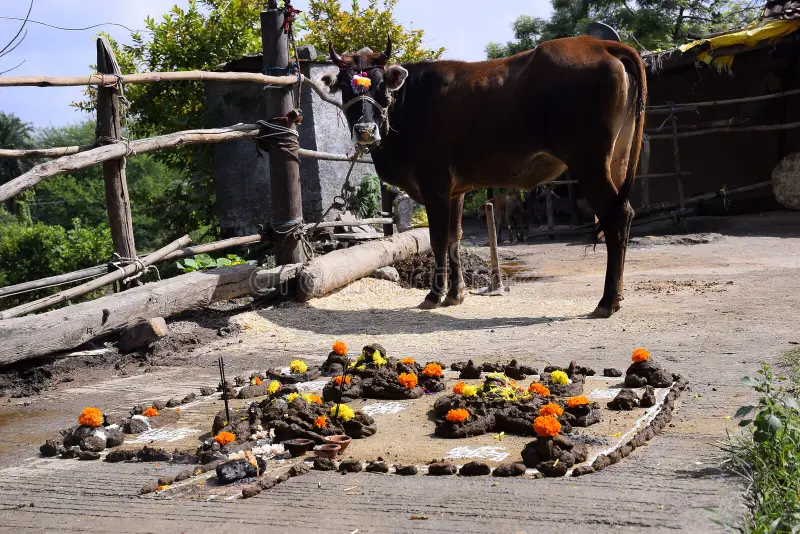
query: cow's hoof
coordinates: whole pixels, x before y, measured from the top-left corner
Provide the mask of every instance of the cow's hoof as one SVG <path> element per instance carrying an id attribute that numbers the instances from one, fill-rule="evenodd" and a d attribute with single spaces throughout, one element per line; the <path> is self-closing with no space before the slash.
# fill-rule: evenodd
<path id="1" fill-rule="evenodd" d="M 456 306 L 461 304 L 464 302 L 465 298 L 462 294 L 458 297 L 454 297 L 448 295 L 445 299 L 443 305 L 446 306 Z"/>
<path id="2" fill-rule="evenodd" d="M 429 300 L 426 298 L 418 307 L 419 309 L 424 310 L 430 310 L 438 308 L 441 304 L 437 301 Z"/>
<path id="3" fill-rule="evenodd" d="M 595 309 L 590 315 L 590 317 L 595 318 L 609 318 L 614 313 L 620 310 L 620 304 L 618 300 L 615 300 L 612 304 L 610 308 L 602 305 L 598 305 Z"/>

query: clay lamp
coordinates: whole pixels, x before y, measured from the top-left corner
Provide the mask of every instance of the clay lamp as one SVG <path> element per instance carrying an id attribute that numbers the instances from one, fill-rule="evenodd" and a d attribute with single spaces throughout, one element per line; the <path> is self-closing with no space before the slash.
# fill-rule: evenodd
<path id="1" fill-rule="evenodd" d="M 314 450 L 315 456 L 322 458 L 334 459 L 337 455 L 341 449 L 341 445 L 330 443 L 317 446 Z"/>
<path id="2" fill-rule="evenodd" d="M 282 442 L 282 444 L 286 450 L 288 450 L 292 457 L 296 457 L 300 456 L 304 454 L 314 445 L 314 441 L 309 439 L 299 438 L 297 439 L 292 439 Z"/>
<path id="3" fill-rule="evenodd" d="M 345 450 L 351 442 L 352 438 L 346 435 L 333 435 L 324 438 L 327 443 L 332 444 L 339 445 L 340 449 L 338 453 L 339 455 L 343 454 Z"/>

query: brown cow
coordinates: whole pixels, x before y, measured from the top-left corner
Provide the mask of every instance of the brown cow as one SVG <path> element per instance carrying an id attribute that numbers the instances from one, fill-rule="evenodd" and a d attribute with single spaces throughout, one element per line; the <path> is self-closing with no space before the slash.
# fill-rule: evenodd
<path id="1" fill-rule="evenodd" d="M 524 202 L 522 197 L 522 193 L 518 188 L 513 188 L 487 201 L 493 205 L 496 231 L 498 243 L 502 242 L 502 228 L 508 228 L 509 238 L 511 242 L 515 242 L 515 235 L 517 241 L 524 241 L 522 215 Z M 480 220 L 486 222 L 485 204 L 481 210 L 479 216 Z"/>
<path id="2" fill-rule="evenodd" d="M 354 141 L 370 149 L 380 179 L 404 189 L 414 200 L 426 205 L 436 268 L 433 285 L 421 308 L 438 307 L 450 279 L 445 304 L 462 303 L 464 287 L 459 252 L 464 193 L 475 188 L 516 187 L 527 189 L 556 178 L 568 167 L 572 178 L 578 180 L 588 202 L 600 219 L 595 231 L 604 230 L 608 254 L 604 293 L 592 315 L 606 318 L 619 309 L 622 296 L 624 262 L 633 210 L 627 200 L 640 149 L 643 131 L 646 84 L 644 65 L 637 51 L 624 44 L 584 36 L 544 42 L 536 48 L 507 58 L 481 62 L 439 61 L 386 66 L 391 55 L 391 39 L 383 53 L 362 52 L 341 56 L 330 46 L 330 56 L 339 69 L 320 78 L 333 92 L 341 90 L 346 116 Z M 369 86 L 353 77 L 370 78 Z"/>

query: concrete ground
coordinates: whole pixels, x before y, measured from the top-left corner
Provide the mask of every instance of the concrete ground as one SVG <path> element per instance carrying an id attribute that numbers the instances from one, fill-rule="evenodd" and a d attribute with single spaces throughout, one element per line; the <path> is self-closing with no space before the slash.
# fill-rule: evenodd
<path id="1" fill-rule="evenodd" d="M 578 242 L 542 242 L 501 247 L 503 261 L 533 272 L 538 280 L 513 283 L 509 298 L 470 296 L 463 306 L 426 312 L 413 309 L 425 292 L 399 289 L 386 281 L 364 280 L 328 297 L 306 304 L 287 303 L 265 309 L 214 316 L 214 326 L 224 323 L 239 327 L 226 337 L 193 335 L 207 326 L 208 318 L 189 317 L 173 323 L 176 338 L 149 373 L 124 375 L 111 367 L 74 371 L 73 381 L 26 399 L 0 399 L 0 523 L 2 530 L 156 532 L 256 531 L 373 532 L 393 531 L 532 532 L 543 528 L 569 532 L 599 532 L 627 530 L 706 532 L 722 529 L 715 521 L 734 522 L 743 513 L 742 486 L 719 470 L 719 442 L 736 429 L 733 412 L 753 398 L 738 379 L 755 372 L 762 360 L 775 363 L 781 352 L 800 340 L 796 310 L 800 308 L 800 244 L 797 214 L 777 214 L 754 235 L 747 235 L 749 225 L 739 222 L 730 235 L 639 238 L 628 251 L 624 308 L 607 321 L 586 319 L 600 297 L 605 265 L 604 246 L 588 252 Z M 215 383 L 216 357 L 224 354 L 230 375 L 287 363 L 298 356 L 310 362 L 322 362 L 336 338 L 355 348 L 372 341 L 382 343 L 390 354 L 453 361 L 515 358 L 540 367 L 546 362 L 565 364 L 573 359 L 599 370 L 611 366 L 624 369 L 632 348 L 645 345 L 668 370 L 685 375 L 692 389 L 681 396 L 671 426 L 662 434 L 618 464 L 584 478 L 557 480 L 408 477 L 362 474 L 345 476 L 314 472 L 291 480 L 247 501 L 203 502 L 137 496 L 141 485 L 181 469 L 177 466 L 150 464 L 112 464 L 37 458 L 37 447 L 49 435 L 73 422 L 82 407 L 92 405 L 108 410 L 128 408 L 135 403 L 184 394 Z"/>

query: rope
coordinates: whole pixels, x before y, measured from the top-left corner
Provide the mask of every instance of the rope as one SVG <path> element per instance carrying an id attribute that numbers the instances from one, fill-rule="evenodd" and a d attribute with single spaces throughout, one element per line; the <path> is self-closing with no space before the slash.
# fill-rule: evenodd
<path id="1" fill-rule="evenodd" d="M 378 109 L 381 116 L 381 120 L 382 124 L 381 129 L 383 135 L 388 135 L 390 127 L 389 120 L 389 108 L 383 106 L 374 99 L 366 95 L 362 95 L 354 98 L 344 105 L 342 109 L 346 111 L 355 104 L 360 102 L 365 101 Z M 387 97 L 390 107 L 393 99 L 387 91 Z"/>
<path id="2" fill-rule="evenodd" d="M 258 136 L 254 138 L 259 148 L 268 152 L 274 150 L 278 150 L 288 157 L 299 163 L 300 159 L 298 154 L 299 146 L 299 133 L 291 127 L 279 125 L 269 121 L 259 120 L 257 123 L 261 129 Z M 293 112 L 285 117 L 271 119 L 272 121 L 283 120 L 288 123 L 301 121 L 302 114 L 296 113 L 292 119 Z"/>
<path id="3" fill-rule="evenodd" d="M 109 268 L 115 268 L 119 270 L 124 274 L 123 265 L 127 266 L 128 265 L 135 264 L 137 268 L 135 273 L 122 279 L 120 283 L 127 284 L 138 279 L 146 273 L 152 270 L 156 271 L 158 281 L 162 281 L 158 268 L 154 265 L 148 265 L 147 267 L 139 257 L 134 258 L 124 257 L 115 252 L 112 256 L 112 261 L 108 263 Z"/>

